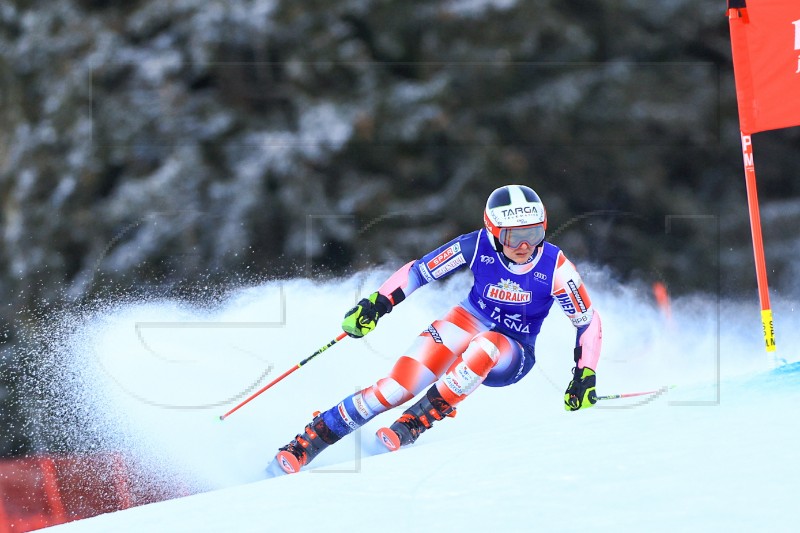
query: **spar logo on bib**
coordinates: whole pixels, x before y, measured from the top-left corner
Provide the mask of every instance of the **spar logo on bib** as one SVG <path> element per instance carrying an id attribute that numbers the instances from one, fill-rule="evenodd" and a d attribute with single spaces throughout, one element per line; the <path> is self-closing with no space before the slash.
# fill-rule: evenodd
<path id="1" fill-rule="evenodd" d="M 516 305 L 524 305 L 531 302 L 531 292 L 522 290 L 519 284 L 508 279 L 501 279 L 499 284 L 491 284 L 486 286 L 484 292 L 484 297 L 490 300 L 507 304 Z"/>

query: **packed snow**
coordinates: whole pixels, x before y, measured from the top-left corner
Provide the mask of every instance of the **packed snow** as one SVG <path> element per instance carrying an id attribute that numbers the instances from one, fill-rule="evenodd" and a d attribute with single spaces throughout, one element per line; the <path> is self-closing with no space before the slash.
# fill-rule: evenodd
<path id="1" fill-rule="evenodd" d="M 299 475 L 268 477 L 265 469 L 278 447 L 288 442 L 313 415 L 386 374 L 395 359 L 431 321 L 465 296 L 471 279 L 466 275 L 422 288 L 380 321 L 379 327 L 364 340 L 346 338 L 221 422 L 219 416 L 339 334 L 342 315 L 353 303 L 379 286 L 388 270 L 325 282 L 298 280 L 269 283 L 232 292 L 222 301 L 197 306 L 166 300 L 119 303 L 67 317 L 53 328 L 54 345 L 42 362 L 43 397 L 53 412 L 71 412 L 50 436 L 79 448 L 119 451 L 141 468 L 140 476 L 190 495 L 53 527 L 55 532 L 251 532 L 305 529 L 324 531 L 478 531 L 691 531 L 794 530 L 795 485 L 800 475 L 795 446 L 800 436 L 795 409 L 800 399 L 800 365 L 797 360 L 796 302 L 774 301 L 779 354 L 789 362 L 777 365 L 763 350 L 757 299 L 735 302 L 707 294 L 675 299 L 669 313 L 657 306 L 646 288 L 622 287 L 590 267 L 584 276 L 604 323 L 603 355 L 597 370 L 599 395 L 663 389 L 653 396 L 601 401 L 595 408 L 572 413 L 563 409 L 563 392 L 570 378 L 574 329 L 556 307 L 546 320 L 537 345 L 537 363 L 530 375 L 514 386 L 497 389 L 482 387 L 458 407 L 458 416 L 438 423 L 412 446 L 396 453 L 380 453 L 374 430 L 393 421 L 402 410 L 387 412 L 328 450 Z"/>

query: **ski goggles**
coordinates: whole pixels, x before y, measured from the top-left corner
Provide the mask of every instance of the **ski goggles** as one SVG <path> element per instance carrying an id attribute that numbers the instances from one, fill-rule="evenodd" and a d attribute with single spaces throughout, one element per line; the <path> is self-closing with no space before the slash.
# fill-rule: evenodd
<path id="1" fill-rule="evenodd" d="M 499 241 L 505 246 L 516 249 L 523 243 L 527 243 L 530 247 L 534 247 L 541 243 L 545 236 L 545 231 L 543 223 L 531 226 L 510 228 L 500 228 Z"/>

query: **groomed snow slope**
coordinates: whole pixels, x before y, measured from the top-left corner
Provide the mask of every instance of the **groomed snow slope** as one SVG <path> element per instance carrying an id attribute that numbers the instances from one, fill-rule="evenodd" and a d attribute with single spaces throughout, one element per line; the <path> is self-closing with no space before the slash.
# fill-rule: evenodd
<path id="1" fill-rule="evenodd" d="M 458 417 L 440 422 L 409 449 L 376 455 L 374 429 L 391 422 L 401 411 L 389 412 L 322 454 L 307 473 L 266 479 L 264 469 L 275 451 L 305 425 L 314 410 L 324 409 L 382 376 L 419 331 L 467 293 L 469 276 L 421 289 L 399 307 L 365 340 L 345 339 L 223 422 L 217 416 L 337 335 L 342 314 L 359 297 L 373 291 L 386 272 L 320 284 L 300 280 L 268 284 L 232 293 L 223 303 L 196 308 L 168 301 L 126 303 L 65 319 L 54 334 L 61 342 L 42 362 L 42 376 L 52 377 L 46 397 L 52 412 L 71 412 L 53 437 L 87 449 L 120 451 L 137 464 L 143 479 L 193 495 L 57 526 L 55 532 L 252 532 L 303 529 L 326 531 L 764 531 L 792 531 L 796 525 L 792 510 L 800 471 L 797 459 L 800 364 L 793 362 L 798 338 L 794 303 L 775 303 L 777 341 L 789 363 L 775 370 L 761 347 L 757 302 L 737 303 L 702 295 L 673 302 L 671 320 L 653 305 L 646 291 L 621 288 L 599 275 L 587 277 L 604 324 L 604 352 L 598 371 L 598 393 L 608 394 L 677 386 L 651 399 L 608 400 L 589 410 L 568 414 L 562 407 L 563 390 L 569 380 L 574 329 L 556 308 L 546 320 L 537 348 L 537 366 L 520 384 L 502 389 L 481 388 L 459 407 Z"/>

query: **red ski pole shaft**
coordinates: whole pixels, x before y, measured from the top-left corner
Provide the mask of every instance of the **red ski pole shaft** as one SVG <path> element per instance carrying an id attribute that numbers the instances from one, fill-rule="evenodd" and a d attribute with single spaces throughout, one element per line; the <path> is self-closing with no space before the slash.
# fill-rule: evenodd
<path id="1" fill-rule="evenodd" d="M 224 420 L 229 416 L 241 408 L 261 394 L 307 363 L 312 359 L 320 354 L 347 336 L 344 332 L 306 358 L 260 389 L 230 410 L 219 417 L 220 420 Z"/>

